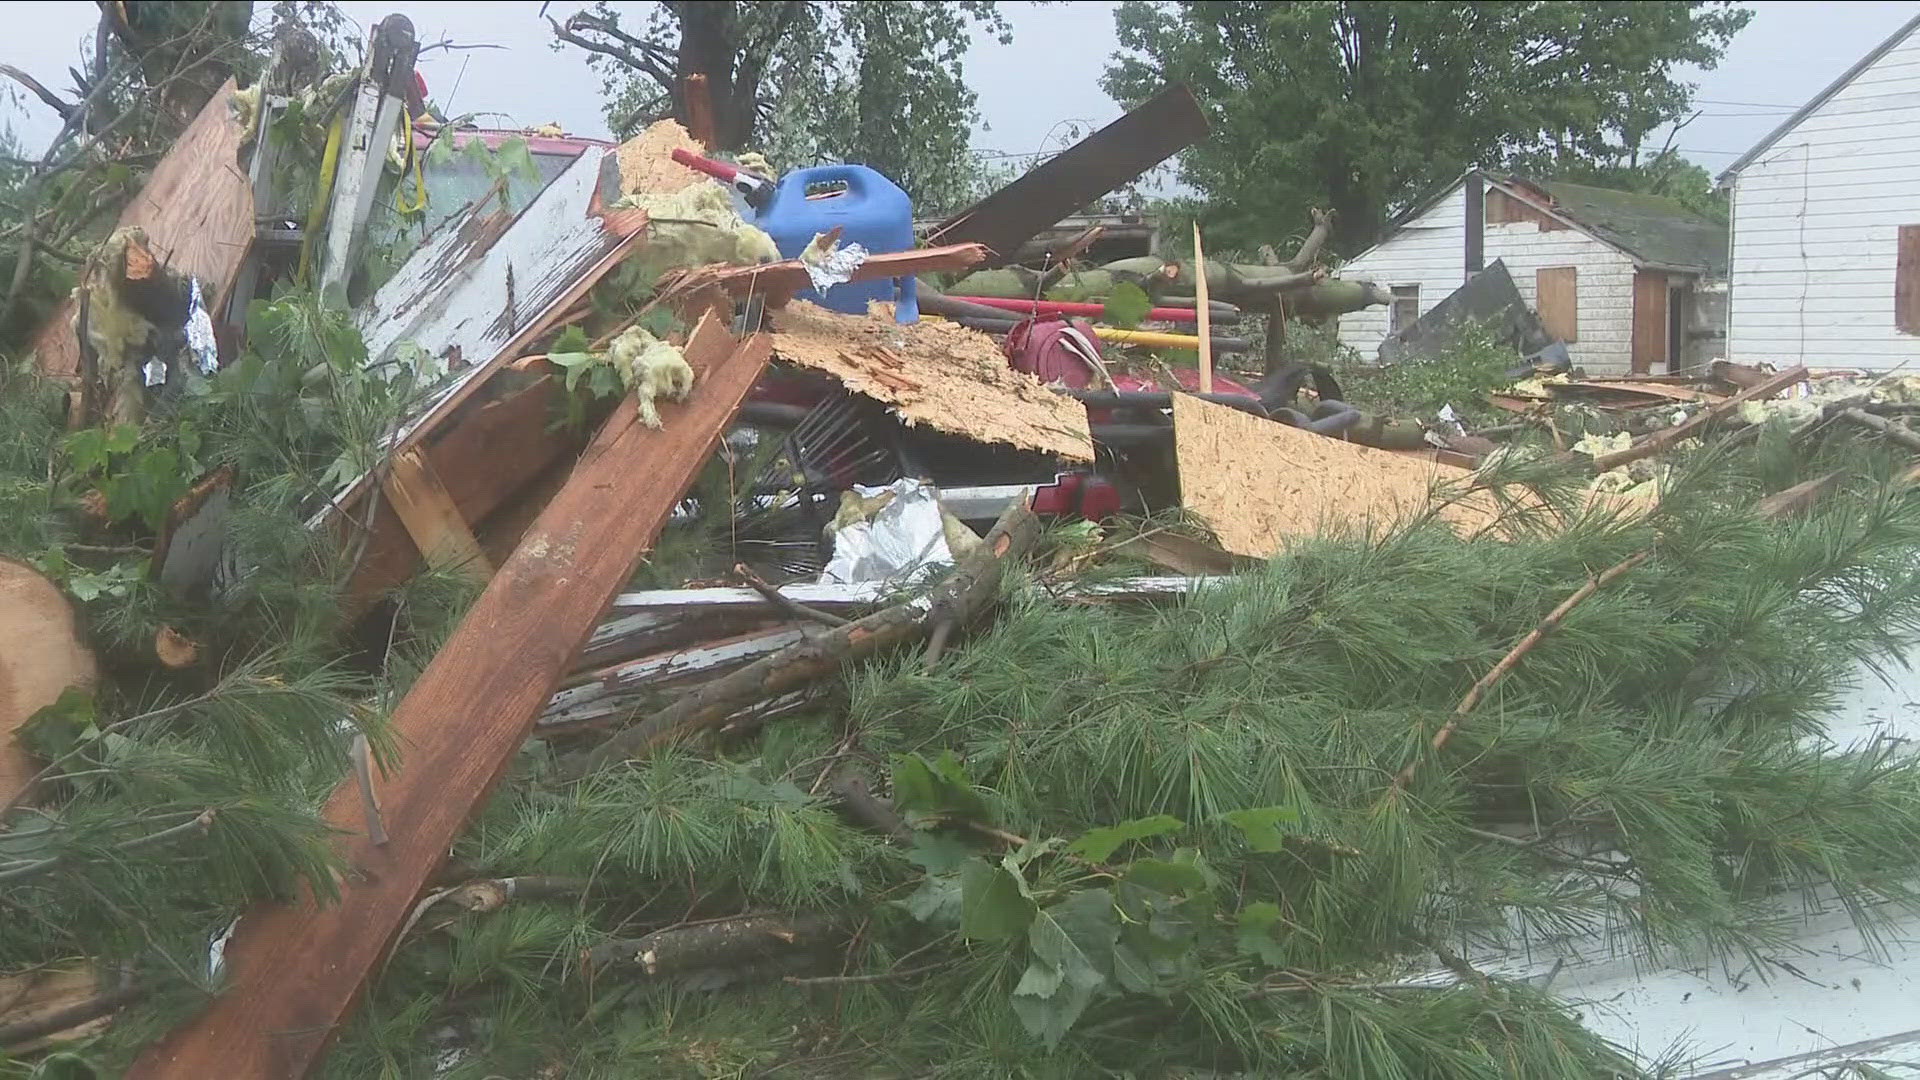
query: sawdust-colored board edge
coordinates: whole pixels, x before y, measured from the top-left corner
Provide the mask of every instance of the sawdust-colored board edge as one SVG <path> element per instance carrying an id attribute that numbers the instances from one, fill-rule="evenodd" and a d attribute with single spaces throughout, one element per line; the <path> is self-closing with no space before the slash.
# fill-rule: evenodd
<path id="1" fill-rule="evenodd" d="M 1311 535 L 1325 527 L 1381 529 L 1425 508 L 1436 481 L 1456 481 L 1467 475 L 1465 470 L 1314 434 L 1185 394 L 1173 396 L 1175 448 L 1183 505 L 1210 524 L 1225 551 L 1261 559 L 1277 554 L 1289 539 Z M 1467 499 L 1444 508 L 1439 515 L 1458 528 L 1477 529 L 1495 520 L 1486 500 Z"/>
<path id="2" fill-rule="evenodd" d="M 257 906 L 243 917 L 225 953 L 230 987 L 200 1014 L 145 1051 L 126 1075 L 131 1080 L 197 1080 L 217 1076 L 298 1080 L 316 1069 L 400 930 L 417 897 L 514 756 L 570 663 L 682 496 L 762 370 L 770 348 L 764 335 L 736 343 L 717 320 L 697 326 L 685 354 L 699 376 L 687 404 L 663 406 L 664 429 L 639 424 L 631 397 L 613 413 L 573 473 L 394 712 L 391 726 L 402 757 L 395 771 L 376 777 L 378 800 L 391 840 L 382 846 L 368 840 L 358 789 L 349 779 L 336 789 L 325 810 L 326 821 L 345 832 L 339 852 L 347 865 L 338 904 L 322 908 L 307 900 Z"/>

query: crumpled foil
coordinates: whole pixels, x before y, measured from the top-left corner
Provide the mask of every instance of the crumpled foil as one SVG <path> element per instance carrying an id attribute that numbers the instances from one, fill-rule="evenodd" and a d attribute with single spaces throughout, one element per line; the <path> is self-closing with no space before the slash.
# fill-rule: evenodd
<path id="1" fill-rule="evenodd" d="M 948 544 L 935 488 L 909 477 L 881 487 L 854 485 L 854 493 L 865 500 L 891 491 L 893 497 L 868 518 L 840 525 L 834 535 L 834 553 L 820 576 L 823 582 L 850 584 L 875 581 L 904 582 L 920 576 L 930 568 L 954 564 L 956 560 Z"/>
<path id="2" fill-rule="evenodd" d="M 853 273 L 870 257 L 866 248 L 859 243 L 847 243 L 824 251 L 816 244 L 805 249 L 800 257 L 800 261 L 807 271 L 814 290 L 822 294 L 831 287 L 851 280 Z"/>
<path id="3" fill-rule="evenodd" d="M 203 301 L 200 282 L 195 278 L 190 280 L 189 314 L 184 328 L 188 348 L 193 356 L 199 371 L 205 375 L 212 375 L 218 368 L 218 352 L 210 315 Z"/>

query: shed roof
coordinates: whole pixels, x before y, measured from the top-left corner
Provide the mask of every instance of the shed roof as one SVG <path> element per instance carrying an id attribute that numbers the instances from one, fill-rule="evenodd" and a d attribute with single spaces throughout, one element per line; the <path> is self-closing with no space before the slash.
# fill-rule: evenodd
<path id="1" fill-rule="evenodd" d="M 1545 191 L 1553 199 L 1553 209 L 1599 239 L 1616 246 L 1644 262 L 1679 268 L 1702 268 L 1711 276 L 1725 275 L 1728 263 L 1728 230 L 1726 224 L 1711 220 L 1674 199 L 1559 181 L 1530 184 Z"/>
<path id="2" fill-rule="evenodd" d="M 1917 15 L 1869 52 L 1763 138 L 1717 177 L 1718 183 L 1725 184 L 1774 144 L 1848 85 L 1920 26 L 1920 15 Z"/>

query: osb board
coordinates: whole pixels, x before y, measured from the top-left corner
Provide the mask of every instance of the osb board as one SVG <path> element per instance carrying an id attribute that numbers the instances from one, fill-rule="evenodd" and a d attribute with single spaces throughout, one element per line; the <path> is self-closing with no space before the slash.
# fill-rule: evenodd
<path id="1" fill-rule="evenodd" d="M 1052 392 L 1032 376 L 1013 370 L 994 338 L 949 322 L 925 320 L 906 326 L 876 315 L 856 316 L 832 312 L 798 300 L 774 315 L 773 348 L 777 359 L 830 374 L 849 389 L 893 406 L 903 420 L 989 443 L 1000 443 L 1051 454 L 1072 461 L 1092 461 L 1093 447 L 1084 407 L 1072 398 Z"/>
<path id="2" fill-rule="evenodd" d="M 622 196 L 638 193 L 661 194 L 674 192 L 705 178 L 702 174 L 672 160 L 671 154 L 674 149 L 684 149 L 704 156 L 705 149 L 676 121 L 662 119 L 618 147 L 617 154 Z"/>
<path id="3" fill-rule="evenodd" d="M 150 247 L 172 271 L 200 279 L 210 310 L 217 315 L 254 235 L 253 189 L 238 157 L 247 130 L 232 117 L 228 100 L 236 85 L 230 80 L 217 91 L 157 165 L 145 185 L 120 214 L 118 227 L 139 226 L 145 229 Z M 42 327 L 33 345 L 36 364 L 43 374 L 63 378 L 77 377 L 80 351 L 72 324 L 75 304 L 65 299 Z"/>
<path id="4" fill-rule="evenodd" d="M 1358 525 L 1368 529 L 1383 527 L 1426 508 L 1433 482 L 1461 479 L 1467 470 L 1317 435 L 1185 394 L 1173 396 L 1175 446 L 1183 505 L 1211 524 L 1223 548 L 1235 554 L 1264 558 L 1278 553 L 1289 538 L 1314 534 L 1324 524 Z M 1439 516 L 1462 531 L 1475 531 L 1496 520 L 1490 499 L 1479 495 L 1442 508 Z"/>

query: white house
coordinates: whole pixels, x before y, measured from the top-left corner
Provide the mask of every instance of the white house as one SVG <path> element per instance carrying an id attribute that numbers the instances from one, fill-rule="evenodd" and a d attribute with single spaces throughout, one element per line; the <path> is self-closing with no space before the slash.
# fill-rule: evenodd
<path id="1" fill-rule="evenodd" d="M 1744 362 L 1885 368 L 1920 359 L 1920 32 L 1920 17 L 1914 18 L 1806 104 L 1722 173 L 1719 183 L 1731 189 L 1732 239 L 1728 357 Z"/>
<path id="2" fill-rule="evenodd" d="M 1475 169 L 1385 238 L 1341 267 L 1342 277 L 1372 280 L 1394 293 L 1394 304 L 1341 316 L 1340 340 L 1369 355 L 1388 336 L 1442 301 L 1471 275 L 1496 259 L 1504 262 L 1523 298 L 1536 309 L 1549 332 L 1567 342 L 1574 363 L 1594 373 L 1669 371 L 1676 359 L 1699 363 L 1718 353 L 1718 317 L 1701 318 L 1696 294 L 1716 289 L 1725 272 L 1726 229 L 1673 200 L 1561 182 L 1536 183 L 1515 177 L 1497 177 Z"/>

